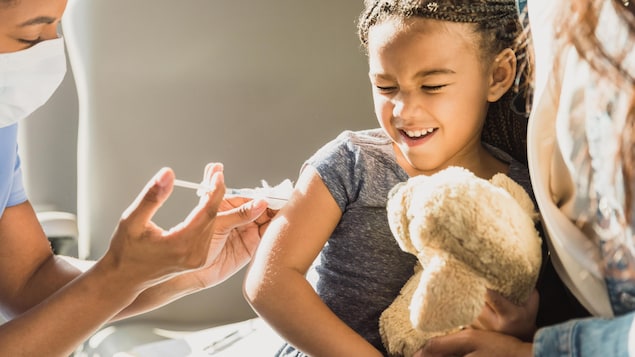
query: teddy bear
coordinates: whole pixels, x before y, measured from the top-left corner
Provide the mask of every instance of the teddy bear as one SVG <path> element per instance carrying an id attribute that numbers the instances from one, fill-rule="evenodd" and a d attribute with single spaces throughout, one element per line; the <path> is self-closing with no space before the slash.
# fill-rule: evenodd
<path id="1" fill-rule="evenodd" d="M 419 175 L 397 185 L 389 192 L 387 211 L 390 228 L 401 249 L 417 256 L 418 260 L 412 277 L 408 280 L 395 300 L 380 316 L 380 334 L 390 356 L 411 356 L 431 338 L 453 332 L 471 324 L 481 312 L 485 304 L 486 289 L 494 290 L 516 304 L 526 302 L 535 286 L 542 262 L 541 239 L 535 225 L 538 216 L 532 200 L 523 188 L 506 175 L 500 173 L 487 180 L 478 177 L 465 168 L 453 166 L 429 176 Z"/>

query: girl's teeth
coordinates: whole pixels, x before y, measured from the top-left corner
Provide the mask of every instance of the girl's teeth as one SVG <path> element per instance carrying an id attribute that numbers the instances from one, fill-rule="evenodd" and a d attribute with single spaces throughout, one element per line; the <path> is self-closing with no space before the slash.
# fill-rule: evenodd
<path id="1" fill-rule="evenodd" d="M 429 129 L 421 130 L 417 130 L 413 131 L 411 130 L 405 131 L 408 136 L 414 138 L 416 138 L 424 136 L 434 131 L 434 128 L 427 128 Z"/>

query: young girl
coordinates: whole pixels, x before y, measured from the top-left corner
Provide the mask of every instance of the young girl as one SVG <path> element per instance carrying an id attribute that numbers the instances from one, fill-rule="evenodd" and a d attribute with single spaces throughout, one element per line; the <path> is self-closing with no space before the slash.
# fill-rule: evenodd
<path id="1" fill-rule="evenodd" d="M 303 167 L 292 199 L 271 224 L 261 244 L 245 281 L 245 295 L 256 311 L 289 342 L 280 352 L 280 356 L 380 356 L 385 353 L 378 330 L 379 316 L 398 294 L 403 285 L 412 274 L 417 258 L 400 250 L 388 227 L 386 212 L 387 194 L 394 185 L 416 175 L 430 175 L 451 165 L 462 166 L 487 179 L 500 172 L 505 173 L 530 191 L 529 176 L 524 164 L 503 151 L 482 141 L 486 140 L 525 161 L 526 117 L 512 111 L 517 62 L 516 39 L 522 32 L 514 0 L 461 1 L 457 0 L 420 1 L 369 0 L 359 22 L 360 39 L 367 51 L 375 110 L 381 129 L 343 133 L 318 151 Z M 536 310 L 529 305 L 515 310 L 522 322 L 519 334 L 532 334 Z M 317 280 L 314 288 L 304 276 L 319 254 L 316 264 Z M 482 322 L 481 327 L 507 329 Z"/>

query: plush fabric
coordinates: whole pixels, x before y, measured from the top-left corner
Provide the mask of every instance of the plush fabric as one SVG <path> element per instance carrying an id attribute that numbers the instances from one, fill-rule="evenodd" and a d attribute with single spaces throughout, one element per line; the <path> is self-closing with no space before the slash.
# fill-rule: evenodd
<path id="1" fill-rule="evenodd" d="M 395 186 L 391 192 L 387 207 L 390 228 L 401 249 L 417 256 L 418 260 L 414 275 L 404 286 L 400 294 L 380 316 L 380 334 L 390 355 L 410 356 L 432 337 L 449 333 L 473 322 L 485 305 L 486 288 L 497 291 L 514 303 L 522 303 L 528 298 L 535 286 L 541 267 L 541 239 L 535 228 L 536 213 L 533 202 L 524 189 L 504 174 L 497 174 L 489 181 L 477 177 L 467 169 L 451 167 L 430 176 L 417 176 Z"/>

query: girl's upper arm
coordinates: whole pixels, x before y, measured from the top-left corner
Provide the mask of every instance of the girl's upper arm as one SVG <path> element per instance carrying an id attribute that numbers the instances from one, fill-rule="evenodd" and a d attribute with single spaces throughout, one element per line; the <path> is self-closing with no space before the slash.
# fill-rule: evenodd
<path id="1" fill-rule="evenodd" d="M 278 267 L 290 268 L 305 274 L 329 238 L 341 218 L 342 213 L 337 203 L 315 169 L 311 166 L 306 166 L 299 178 L 290 200 L 273 219 L 263 238 L 255 258 L 253 265 L 261 267 L 260 271 L 269 271 Z"/>

